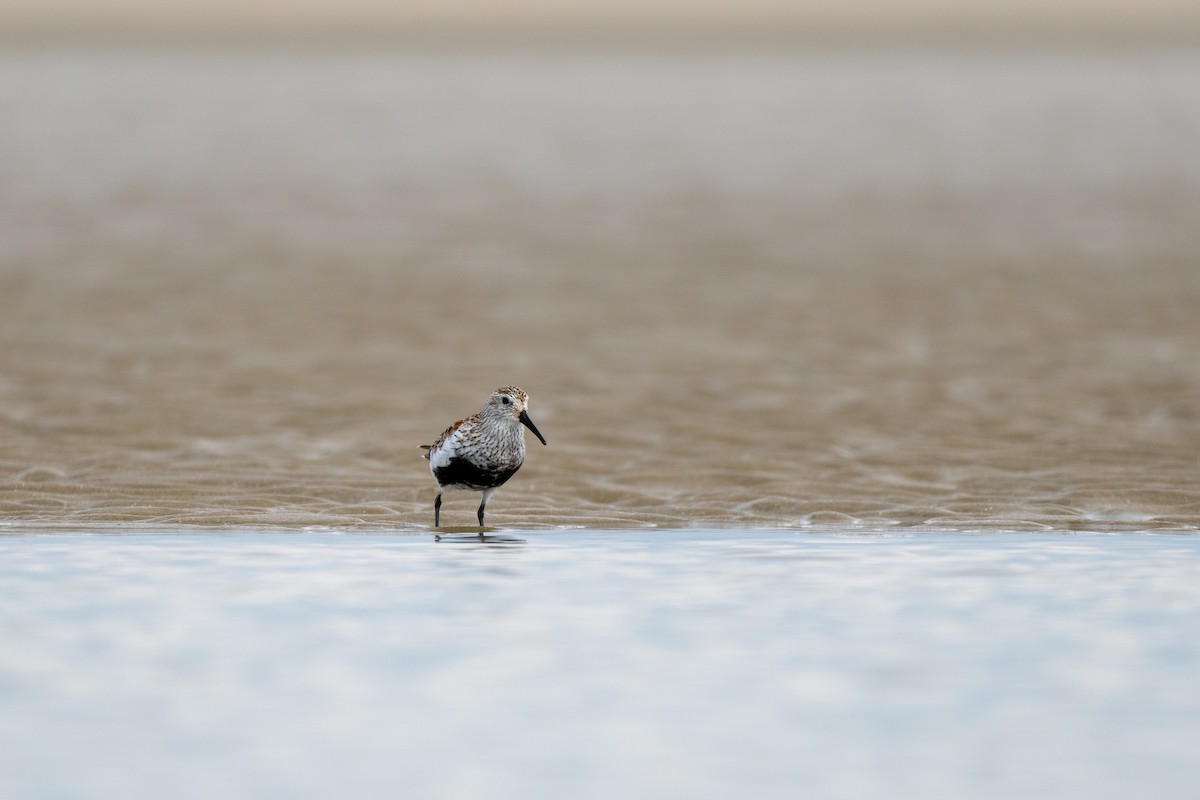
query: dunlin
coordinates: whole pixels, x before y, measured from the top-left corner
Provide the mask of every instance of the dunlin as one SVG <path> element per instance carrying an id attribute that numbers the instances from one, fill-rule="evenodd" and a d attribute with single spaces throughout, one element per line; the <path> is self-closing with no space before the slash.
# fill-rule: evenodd
<path id="1" fill-rule="evenodd" d="M 470 490 L 484 493 L 477 514 L 480 527 L 484 525 L 485 507 L 490 496 L 522 466 L 525 454 L 524 425 L 545 445 L 545 440 L 527 414 L 528 395 L 516 386 L 505 386 L 494 391 L 481 411 L 469 417 L 455 422 L 440 435 L 432 445 L 422 445 L 439 488 L 434 503 L 435 527 L 439 527 L 442 495 L 445 490 Z"/>

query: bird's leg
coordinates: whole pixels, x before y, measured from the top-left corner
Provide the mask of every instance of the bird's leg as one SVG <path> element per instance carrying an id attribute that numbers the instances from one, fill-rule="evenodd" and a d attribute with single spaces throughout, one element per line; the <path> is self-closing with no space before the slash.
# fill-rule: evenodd
<path id="1" fill-rule="evenodd" d="M 480 527 L 484 527 L 484 517 L 486 504 L 491 495 L 495 491 L 495 487 L 484 490 L 480 506 L 479 506 L 477 514 Z"/>
<path id="2" fill-rule="evenodd" d="M 442 501 L 442 493 L 439 491 L 435 499 L 434 505 L 435 515 L 435 528 L 440 526 L 440 509 Z"/>

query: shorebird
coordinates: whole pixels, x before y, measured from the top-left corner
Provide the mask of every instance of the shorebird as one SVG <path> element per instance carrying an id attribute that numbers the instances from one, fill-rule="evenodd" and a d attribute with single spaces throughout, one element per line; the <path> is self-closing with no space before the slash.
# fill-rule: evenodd
<path id="1" fill-rule="evenodd" d="M 439 527 L 442 495 L 445 490 L 481 491 L 483 495 L 477 513 L 479 525 L 484 526 L 485 507 L 490 496 L 521 467 L 525 454 L 524 432 L 521 426 L 525 426 L 546 446 L 545 440 L 527 414 L 528 395 L 516 386 L 505 386 L 494 391 L 480 412 L 455 422 L 440 435 L 432 445 L 422 445 L 432 473 L 438 484 L 438 491 L 434 503 L 435 527 Z"/>

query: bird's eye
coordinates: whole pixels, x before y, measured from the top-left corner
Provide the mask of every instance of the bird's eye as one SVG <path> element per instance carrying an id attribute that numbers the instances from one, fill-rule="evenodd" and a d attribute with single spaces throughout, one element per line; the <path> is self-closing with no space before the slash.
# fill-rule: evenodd
<path id="1" fill-rule="evenodd" d="M 502 402 L 506 405 L 510 405 L 512 401 L 509 397 L 505 396 L 503 397 L 502 398 Z"/>

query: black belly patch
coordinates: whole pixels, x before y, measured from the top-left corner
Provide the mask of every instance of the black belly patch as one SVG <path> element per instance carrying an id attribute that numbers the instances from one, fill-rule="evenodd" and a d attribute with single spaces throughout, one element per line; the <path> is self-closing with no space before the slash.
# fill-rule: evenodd
<path id="1" fill-rule="evenodd" d="M 445 487 L 457 486 L 474 490 L 483 490 L 500 486 L 504 483 L 516 472 L 520 465 L 494 469 L 485 468 L 465 459 L 452 459 L 448 464 L 434 470 L 434 475 L 440 486 Z"/>

